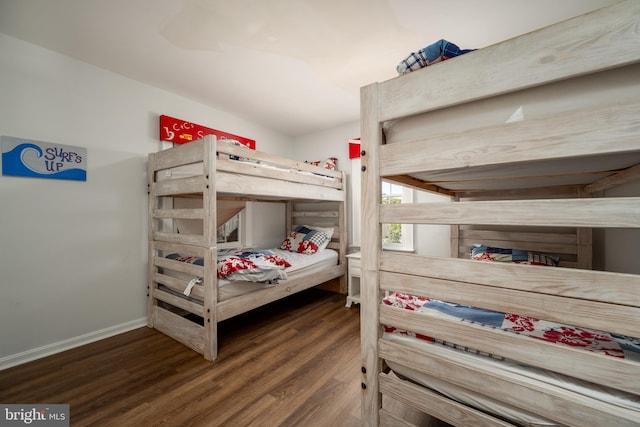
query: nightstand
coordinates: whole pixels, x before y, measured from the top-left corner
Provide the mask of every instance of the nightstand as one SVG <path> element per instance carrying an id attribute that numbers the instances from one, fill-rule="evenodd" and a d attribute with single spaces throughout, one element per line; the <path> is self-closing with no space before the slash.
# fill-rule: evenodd
<path id="1" fill-rule="evenodd" d="M 357 252 L 347 255 L 348 271 L 348 291 L 346 303 L 346 307 L 351 307 L 352 303 L 360 304 L 360 285 L 361 267 L 360 252 Z"/>

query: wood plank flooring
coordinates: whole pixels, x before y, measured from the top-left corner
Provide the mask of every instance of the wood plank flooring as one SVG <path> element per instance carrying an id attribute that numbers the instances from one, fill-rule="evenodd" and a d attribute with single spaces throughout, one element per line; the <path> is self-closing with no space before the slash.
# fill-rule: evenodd
<path id="1" fill-rule="evenodd" d="M 220 338 L 219 357 L 214 363 L 207 362 L 198 354 L 153 329 L 143 328 L 9 369 L 0 372 L 0 403 L 69 403 L 72 426 L 341 426 L 360 426 L 359 311 L 358 307 L 346 308 L 344 295 L 313 289 L 221 323 L 219 327 Z"/>

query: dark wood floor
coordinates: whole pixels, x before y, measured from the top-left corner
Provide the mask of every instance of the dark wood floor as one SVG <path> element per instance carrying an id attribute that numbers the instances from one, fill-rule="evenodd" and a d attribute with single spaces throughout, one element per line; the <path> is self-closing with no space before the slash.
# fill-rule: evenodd
<path id="1" fill-rule="evenodd" d="M 360 425 L 359 307 L 346 308 L 344 295 L 313 289 L 222 323 L 219 327 L 220 342 L 218 359 L 213 363 L 205 361 L 201 356 L 155 330 L 143 328 L 0 372 L 0 403 L 70 403 L 71 426 L 99 425 L 104 426 L 351 426 Z"/>

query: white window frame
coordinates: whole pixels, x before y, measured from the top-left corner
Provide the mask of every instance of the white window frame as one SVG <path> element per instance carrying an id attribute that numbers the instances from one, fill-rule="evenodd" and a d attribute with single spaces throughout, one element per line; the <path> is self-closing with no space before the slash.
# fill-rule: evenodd
<path id="1" fill-rule="evenodd" d="M 401 240 L 399 243 L 383 242 L 381 247 L 385 250 L 402 251 L 415 252 L 414 243 L 414 229 L 413 224 L 401 224 Z M 396 194 L 400 195 L 401 199 L 401 203 L 412 203 L 414 199 L 414 190 L 408 187 L 397 184 L 386 180 L 382 180 L 381 193 L 386 186 L 391 186 L 396 189 L 401 189 Z M 380 198 L 384 200 L 384 192 Z"/>
<path id="2" fill-rule="evenodd" d="M 354 246 L 360 246 L 361 215 L 361 158 L 353 158 L 351 164 L 352 168 L 351 173 L 351 218 L 350 230 L 352 234 L 351 241 Z M 415 252 L 414 241 L 414 228 L 413 224 L 402 224 L 402 235 L 404 238 L 401 244 L 382 244 L 384 250 L 405 251 Z M 402 199 L 402 203 L 412 203 L 415 196 L 415 191 L 407 187 L 402 186 L 403 190 Z M 399 184 L 392 183 L 394 186 Z"/>

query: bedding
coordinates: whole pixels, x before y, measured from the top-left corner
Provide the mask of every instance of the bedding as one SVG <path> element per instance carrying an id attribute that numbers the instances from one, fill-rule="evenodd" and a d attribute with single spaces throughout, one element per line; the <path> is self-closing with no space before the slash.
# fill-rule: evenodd
<path id="1" fill-rule="evenodd" d="M 314 254 L 304 254 L 277 249 L 272 249 L 272 251 L 280 256 L 292 265 L 286 269 L 287 278 L 276 282 L 266 283 L 262 283 L 243 281 L 234 281 L 221 278 L 218 282 L 219 287 L 218 300 L 223 301 L 230 299 L 237 296 L 262 289 L 266 287 L 279 286 L 287 286 L 287 283 L 299 277 L 310 276 L 325 270 L 338 264 L 338 252 L 330 249 L 322 250 Z"/>
<path id="2" fill-rule="evenodd" d="M 251 148 L 237 140 L 223 138 L 218 141 L 222 141 L 231 145 L 249 150 L 251 150 Z M 229 159 L 239 161 L 252 163 L 256 164 L 260 164 L 261 162 L 257 160 L 254 160 L 250 158 L 237 156 L 235 155 L 231 155 L 230 154 Z"/>
<path id="3" fill-rule="evenodd" d="M 558 344 L 570 346 L 588 351 L 619 358 L 640 361 L 640 339 L 636 338 L 562 324 L 511 313 L 504 313 L 435 300 L 426 297 L 410 295 L 399 293 L 394 293 L 384 298 L 383 303 L 390 306 L 397 307 L 436 316 L 443 316 L 492 328 Z M 385 326 L 385 332 L 395 332 L 416 337 L 426 341 L 435 342 L 457 348 L 456 344 L 441 341 L 422 335 Z M 472 349 L 464 348 L 464 350 L 474 353 L 480 353 Z M 494 358 L 500 358 L 494 355 L 488 355 Z"/>
<path id="4" fill-rule="evenodd" d="M 603 332 L 587 330 L 507 313 L 502 313 L 434 300 L 424 297 L 398 293 L 394 293 L 383 299 L 384 304 L 418 312 L 433 316 L 444 316 L 466 322 L 470 322 L 559 344 L 566 345 L 609 356 L 631 360 L 640 361 L 640 339 L 620 336 Z M 431 345 L 442 345 L 455 349 L 474 366 L 485 364 L 574 392 L 590 397 L 614 403 L 628 409 L 640 410 L 640 400 L 631 394 L 586 382 L 558 373 L 520 364 L 513 361 L 412 332 L 384 326 L 384 338 L 390 341 L 404 344 L 416 349 Z M 511 421 L 530 426 L 559 425 L 553 422 L 486 396 L 471 392 L 464 388 L 411 369 L 393 362 L 387 361 L 388 365 L 398 376 L 418 383 L 435 390 L 455 400 L 472 406 L 485 412 L 501 414 Z"/>
<path id="5" fill-rule="evenodd" d="M 399 76 L 425 67 L 438 62 L 468 53 L 475 49 L 461 49 L 455 44 L 443 39 L 431 44 L 420 50 L 411 53 L 398 64 L 396 68 Z"/>
<path id="6" fill-rule="evenodd" d="M 275 281 L 286 278 L 285 268 L 291 266 L 287 261 L 269 250 L 248 250 L 241 249 L 232 251 L 225 251 L 218 254 L 217 261 L 217 277 L 220 279 L 226 278 L 230 280 L 261 281 Z M 183 256 L 174 253 L 166 256 L 166 258 L 197 265 L 204 266 L 204 262 L 202 258 Z"/>
<path id="7" fill-rule="evenodd" d="M 262 271 L 252 272 L 248 270 L 241 270 L 224 278 L 218 278 L 218 284 L 219 291 L 218 300 L 223 301 L 244 294 L 269 287 L 285 284 L 290 280 L 306 275 L 311 275 L 338 264 L 338 252 L 330 249 L 322 250 L 313 254 L 307 254 L 274 248 L 270 250 L 253 251 L 256 252 L 271 252 L 271 257 L 286 266 L 283 270 L 279 268 L 275 269 L 268 267 Z M 202 283 L 202 278 L 171 270 L 167 270 L 164 274 L 189 282 L 183 294 L 189 296 L 193 287 Z M 173 259 L 198 265 L 202 265 L 202 259 L 194 257 L 182 257 L 177 254 L 168 254 L 167 258 Z M 219 251 L 219 259 L 227 259 L 229 255 L 239 251 L 228 249 Z M 275 279 L 276 276 L 285 276 L 281 278 Z"/>
<path id="8" fill-rule="evenodd" d="M 295 252 L 310 254 L 315 253 L 327 247 L 331 239 L 331 234 L 320 229 L 299 224 L 281 244 L 279 248 Z"/>
<path id="9" fill-rule="evenodd" d="M 472 248 L 471 255 L 471 259 L 475 260 L 484 261 L 511 262 L 521 264 L 548 266 L 558 267 L 560 261 L 559 257 L 523 250 L 507 248 L 490 247 L 483 245 L 476 245 Z"/>

